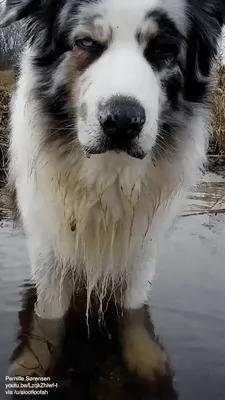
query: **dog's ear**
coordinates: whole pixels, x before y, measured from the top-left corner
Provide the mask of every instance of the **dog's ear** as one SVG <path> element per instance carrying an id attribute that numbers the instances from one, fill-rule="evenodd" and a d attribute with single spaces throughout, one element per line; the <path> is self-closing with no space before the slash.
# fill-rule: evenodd
<path id="1" fill-rule="evenodd" d="M 184 98 L 189 101 L 194 102 L 201 101 L 207 93 L 210 86 L 206 83 L 210 78 L 212 67 L 217 55 L 219 41 L 221 36 L 222 28 L 225 21 L 225 0 L 188 0 L 189 10 L 189 18 L 187 40 L 187 44 L 184 79 Z"/>
<path id="2" fill-rule="evenodd" d="M 225 23 L 225 0 L 217 0 L 216 4 L 215 5 L 215 16 L 219 21 L 219 22 L 222 27 Z"/>
<path id="3" fill-rule="evenodd" d="M 18 21 L 24 18 L 34 15 L 44 4 L 43 3 L 47 0 L 5 0 L 5 4 L 4 4 L 2 12 L 0 14 L 0 27 L 5 27 L 16 21 Z"/>

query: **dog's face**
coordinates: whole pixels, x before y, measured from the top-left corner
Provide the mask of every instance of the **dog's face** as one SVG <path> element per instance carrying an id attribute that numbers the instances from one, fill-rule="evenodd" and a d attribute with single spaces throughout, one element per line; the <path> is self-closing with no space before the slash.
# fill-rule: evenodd
<path id="1" fill-rule="evenodd" d="M 80 142 L 87 152 L 94 153 L 104 152 L 109 150 L 122 151 L 141 159 L 151 150 L 155 143 L 158 130 L 158 122 L 168 97 L 162 83 L 161 77 L 165 70 L 173 72 L 179 82 L 182 78 L 177 66 L 179 53 L 182 45 L 182 27 L 178 28 L 182 15 L 181 7 L 177 7 L 177 25 L 164 10 L 168 7 L 159 10 L 155 1 L 117 0 L 106 0 L 95 4 L 86 4 L 82 6 L 78 15 L 78 23 L 74 30 L 75 54 L 79 57 L 87 59 L 87 65 L 80 79 L 76 84 L 76 91 L 78 88 L 78 116 L 77 120 L 78 136 Z"/>
<path id="2" fill-rule="evenodd" d="M 87 153 L 95 154 L 113 150 L 117 152 L 125 152 L 134 157 L 142 158 L 151 150 L 155 143 L 159 126 L 158 122 L 168 99 L 168 94 L 162 84 L 162 79 L 166 71 L 175 77 L 176 84 L 180 84 L 182 77 L 178 67 L 178 57 L 183 41 L 182 6 L 176 8 L 177 23 L 170 18 L 169 7 L 158 8 L 155 1 L 137 0 L 104 0 L 100 2 L 83 4 L 77 14 L 77 23 L 72 34 L 72 40 L 75 45 L 73 50 L 75 59 L 83 64 L 83 70 L 81 76 L 74 84 L 74 88 L 78 112 L 77 117 L 77 129 L 79 141 Z"/>
<path id="3" fill-rule="evenodd" d="M 36 79 L 34 84 L 35 94 L 44 112 L 48 113 L 55 128 L 50 130 L 47 140 L 56 140 L 68 145 L 70 150 L 77 141 L 87 155 L 103 153 L 113 151 L 141 159 L 149 153 L 175 143 L 183 127 L 195 110 L 195 104 L 208 102 L 210 82 L 209 81 L 211 64 L 216 48 L 216 41 L 221 29 L 223 5 L 222 0 L 135 0 L 26 0 L 22 1 L 8 0 L 5 12 L 4 23 L 25 17 L 30 16 L 27 35 L 32 51 L 33 62 Z"/>

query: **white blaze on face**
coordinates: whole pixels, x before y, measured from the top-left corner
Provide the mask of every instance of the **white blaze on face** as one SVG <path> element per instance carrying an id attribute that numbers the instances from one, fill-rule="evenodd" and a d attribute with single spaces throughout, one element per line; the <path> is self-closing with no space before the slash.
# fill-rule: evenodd
<path id="1" fill-rule="evenodd" d="M 78 136 L 82 145 L 90 144 L 98 138 L 101 134 L 97 115 L 98 111 L 99 103 L 103 103 L 115 95 L 129 96 L 135 98 L 144 107 L 146 114 L 146 122 L 140 140 L 145 150 L 150 150 L 154 142 L 156 136 L 158 111 L 159 87 L 156 77 L 151 68 L 140 53 L 135 42 L 130 44 L 123 44 L 115 42 L 102 57 L 89 68 L 86 73 L 87 80 L 83 91 L 81 88 L 79 102 L 87 104 L 87 117 L 85 121 L 78 121 Z M 84 89 L 91 83 L 87 90 Z"/>

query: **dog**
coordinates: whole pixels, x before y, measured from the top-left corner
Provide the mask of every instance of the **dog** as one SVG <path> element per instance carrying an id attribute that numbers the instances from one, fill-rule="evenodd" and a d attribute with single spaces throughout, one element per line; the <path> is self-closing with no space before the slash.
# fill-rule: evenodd
<path id="1" fill-rule="evenodd" d="M 31 266 L 31 274 L 36 286 L 37 299 L 32 330 L 44 337 L 56 348 L 63 334 L 63 319 L 70 305 L 72 296 L 76 297 L 83 287 L 86 292 L 86 311 L 87 323 L 93 295 L 98 302 L 99 315 L 104 315 L 104 300 L 112 298 L 122 315 L 118 322 L 123 356 L 127 368 L 145 380 L 151 380 L 154 375 L 165 373 L 165 355 L 148 333 L 145 323 L 145 315 L 158 252 L 174 219 L 178 215 L 187 192 L 199 182 L 206 158 L 211 118 L 211 105 L 213 85 L 213 67 L 225 14 L 225 6 L 221 0 L 7 0 L 1 20 L 1 27 L 24 18 L 26 31 L 24 48 L 20 56 L 17 81 L 12 95 L 9 185 L 13 190 L 26 238 Z M 51 356 L 41 344 L 37 349 L 32 341 L 42 366 L 39 370 L 34 366 L 36 359 L 25 349 L 14 367 L 14 374 L 45 374 L 51 364 Z"/>

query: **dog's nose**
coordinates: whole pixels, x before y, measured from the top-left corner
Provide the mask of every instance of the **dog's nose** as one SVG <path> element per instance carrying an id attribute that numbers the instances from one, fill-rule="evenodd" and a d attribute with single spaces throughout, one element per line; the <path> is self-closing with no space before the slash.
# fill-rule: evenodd
<path id="1" fill-rule="evenodd" d="M 117 96 L 110 99 L 104 106 L 100 106 L 99 117 L 99 121 L 104 133 L 111 139 L 116 141 L 125 140 L 131 140 L 138 136 L 140 133 L 146 120 L 146 116 L 145 111 L 141 104 L 135 99 L 130 97 L 121 96 Z"/>

